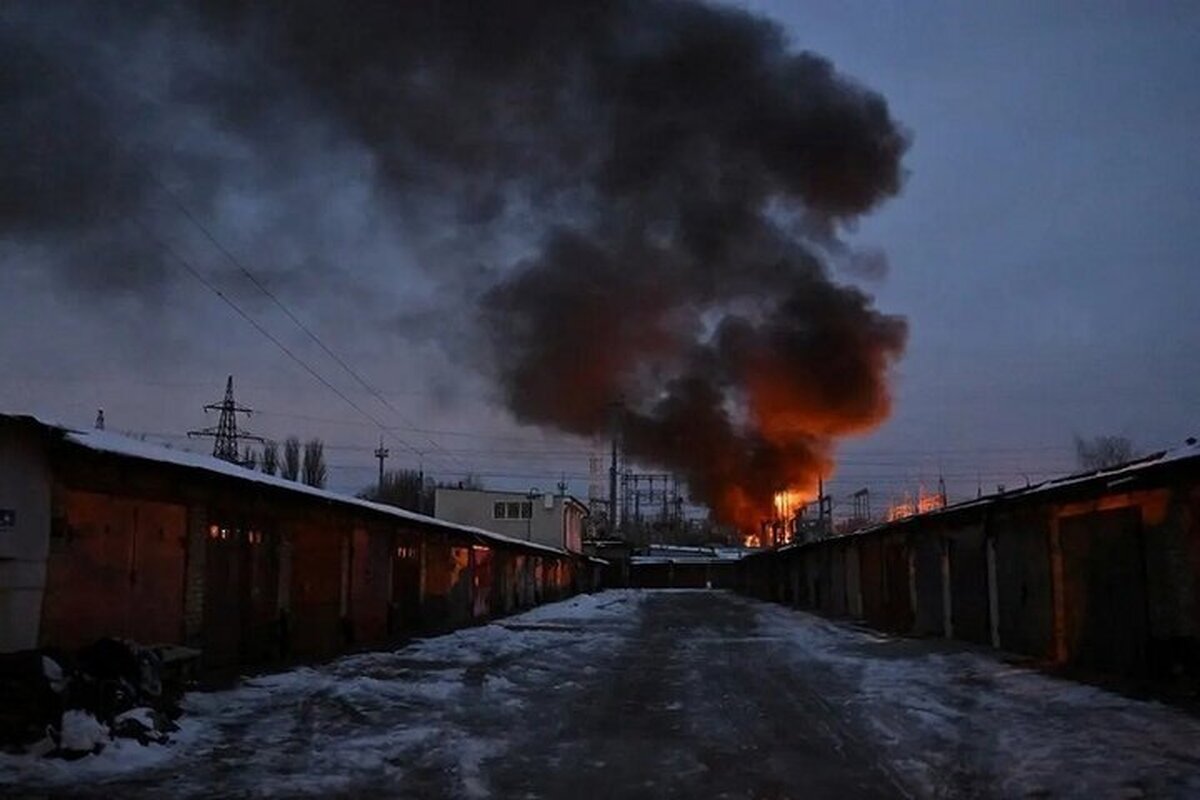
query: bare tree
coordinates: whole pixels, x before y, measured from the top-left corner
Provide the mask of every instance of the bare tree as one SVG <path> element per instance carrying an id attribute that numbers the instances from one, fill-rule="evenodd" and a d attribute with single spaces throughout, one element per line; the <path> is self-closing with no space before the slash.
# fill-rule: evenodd
<path id="1" fill-rule="evenodd" d="M 273 441 L 266 441 L 262 449 L 261 460 L 261 468 L 263 472 L 269 475 L 275 475 L 279 466 L 279 456 L 277 443 Z"/>
<path id="2" fill-rule="evenodd" d="M 253 470 L 257 468 L 257 456 L 254 450 L 247 444 L 243 452 L 242 461 L 242 465 L 248 469 Z"/>
<path id="3" fill-rule="evenodd" d="M 303 470 L 303 482 L 311 487 L 322 488 L 326 485 L 327 471 L 323 453 L 323 441 L 315 438 L 308 441 L 304 447 Z"/>
<path id="4" fill-rule="evenodd" d="M 280 470 L 281 477 L 294 481 L 299 479 L 301 467 L 301 445 L 299 439 L 294 436 L 290 436 L 284 441 L 283 458 Z"/>
<path id="5" fill-rule="evenodd" d="M 1127 437 L 1102 435 L 1086 439 L 1079 436 L 1074 437 L 1077 459 L 1080 467 L 1085 470 L 1103 469 L 1130 462 L 1135 456 L 1133 444 Z"/>
<path id="6" fill-rule="evenodd" d="M 431 513 L 433 509 L 434 488 L 432 482 L 424 478 L 423 473 L 416 470 L 401 469 L 385 471 L 381 485 L 368 487 L 358 496 L 377 502 L 421 513 Z"/>

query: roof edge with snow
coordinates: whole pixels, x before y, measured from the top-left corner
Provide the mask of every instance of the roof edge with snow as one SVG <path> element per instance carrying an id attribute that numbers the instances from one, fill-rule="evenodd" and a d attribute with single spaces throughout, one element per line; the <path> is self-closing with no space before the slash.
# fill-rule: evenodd
<path id="1" fill-rule="evenodd" d="M 1010 502 L 1019 502 L 1028 498 L 1045 496 L 1094 483 L 1104 483 L 1106 488 L 1115 489 L 1136 479 L 1140 474 L 1174 466 L 1200 464 L 1200 443 L 1189 443 L 1182 446 L 1156 452 L 1119 465 L 1052 478 L 1027 486 L 987 495 L 889 521 L 881 522 L 847 533 L 810 541 L 790 543 L 776 548 L 761 549 L 748 557 L 753 557 L 792 550 L 829 541 L 872 534 L 901 527 L 915 522 L 946 517 L 974 509 L 988 507 Z"/>
<path id="2" fill-rule="evenodd" d="M 119 457 L 195 470 L 236 480 L 270 487 L 423 525 L 464 533 L 497 543 L 569 557 L 583 557 L 566 550 L 520 539 L 485 529 L 461 524 L 344 494 L 314 487 L 252 470 L 209 456 L 150 443 L 109 431 L 80 429 L 27 413 L 0 413 L 0 419 L 30 423 L 61 436 L 64 442 L 96 452 Z"/>

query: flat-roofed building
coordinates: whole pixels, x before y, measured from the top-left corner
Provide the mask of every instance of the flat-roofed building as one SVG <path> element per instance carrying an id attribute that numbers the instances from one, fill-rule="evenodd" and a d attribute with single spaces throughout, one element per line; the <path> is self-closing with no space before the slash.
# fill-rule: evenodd
<path id="1" fill-rule="evenodd" d="M 507 536 L 574 552 L 582 552 L 582 536 L 588 509 L 581 501 L 567 494 L 438 487 L 436 491 L 434 516 L 447 521 L 493 531 Z"/>

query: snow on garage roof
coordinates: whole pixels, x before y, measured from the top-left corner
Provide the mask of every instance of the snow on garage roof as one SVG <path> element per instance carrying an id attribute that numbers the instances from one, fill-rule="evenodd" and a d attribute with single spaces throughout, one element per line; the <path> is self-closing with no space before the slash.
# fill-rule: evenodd
<path id="1" fill-rule="evenodd" d="M 411 511 L 307 485 L 242 467 L 204 454 L 175 449 L 104 430 L 80 429 L 30 414 L 2 413 L 0 418 L 31 421 L 44 428 L 61 433 L 65 441 L 100 453 L 203 471 L 209 473 L 322 499 L 333 503 L 352 506 L 404 520 L 465 533 L 496 542 L 563 556 L 577 555 L 565 550 L 512 537 L 489 530 L 451 522 Z"/>
<path id="2" fill-rule="evenodd" d="M 1188 461 L 1200 460 L 1200 443 L 1190 438 L 1184 445 L 1150 454 L 1116 466 L 1069 474 L 1001 492 L 993 493 L 892 520 L 878 522 L 848 533 L 816 540 L 821 541 L 870 534 L 914 522 L 1008 501 L 1016 501 L 1060 491 L 1068 487 L 1103 481 L 1108 489 L 1116 488 L 1135 478 L 1141 472 Z M 789 543 L 775 548 L 761 548 L 752 555 L 756 556 L 802 548 L 815 542 L 801 541 Z"/>

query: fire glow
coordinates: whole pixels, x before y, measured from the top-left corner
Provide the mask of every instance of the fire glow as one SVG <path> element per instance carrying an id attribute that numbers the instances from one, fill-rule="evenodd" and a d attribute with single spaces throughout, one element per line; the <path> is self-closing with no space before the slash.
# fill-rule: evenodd
<path id="1" fill-rule="evenodd" d="M 379 298 L 362 318 L 392 319 L 409 342 L 440 340 L 441 350 L 484 378 L 516 422 L 590 439 L 618 430 L 624 458 L 676 474 L 717 522 L 753 535 L 776 514 L 775 492 L 815 490 L 839 438 L 872 430 L 890 413 L 889 369 L 903 354 L 908 333 L 904 318 L 881 312 L 853 275 L 883 275 L 886 258 L 842 239 L 862 219 L 902 191 L 910 139 L 883 97 L 818 54 L 796 48 L 780 24 L 734 5 L 666 0 L 594 3 L 488 3 L 442 0 L 437 3 L 365 3 L 349 15 L 332 3 L 190 3 L 194 12 L 146 16 L 131 4 L 109 3 L 117 43 L 164 35 L 207 53 L 202 71 L 183 58 L 148 101 L 122 102 L 128 69 L 119 46 L 88 42 L 75 31 L 16 16 L 32 42 L 63 29 L 55 47 L 17 49 L 9 62 L 31 65 L 15 96 L 36 99 L 5 119 L 10 146 L 0 151 L 10 174 L 29 178 L 0 185 L 10 195 L 0 219 L 0 237 L 15 237 L 71 287 L 78 283 L 76 244 L 43 258 L 47 241 L 86 242 L 95 286 L 154 297 L 175 265 L 148 257 L 143 232 L 129 239 L 112 220 L 157 216 L 155 175 L 192 162 L 214 178 L 198 215 L 213 215 L 246 192 L 242 180 L 221 185 L 229 163 L 264 169 L 264 207 L 288 202 L 297 164 L 336 174 L 351 157 L 369 166 L 350 196 L 369 190 L 372 236 L 403 243 L 403 254 L 381 249 L 376 262 L 337 272 L 358 299 Z M 207 146 L 181 153 L 172 131 L 195 118 L 218 119 L 227 127 L 219 156 Z M 419 274 L 432 291 L 378 294 L 380 276 L 411 261 L 437 263 Z M 164 110 L 136 149 L 101 146 L 146 106 Z M 112 103 L 75 103 L 71 75 L 80 62 L 97 65 L 89 77 Z M 294 253 L 321 252 L 334 241 L 319 225 L 288 229 Z M 249 73 L 264 96 L 289 98 L 265 114 L 240 91 Z M 303 258 L 287 268 L 314 280 L 326 279 L 324 258 Z M 28 153 L 43 153 L 49 138 L 73 157 L 29 164 Z M 398 271 L 383 283 L 405 288 L 411 275 Z M 429 294 L 430 305 L 408 306 L 409 296 Z M 130 253 L 147 264 L 129 271 Z M 63 65 L 40 66 L 52 53 Z"/>
<path id="2" fill-rule="evenodd" d="M 482 298 L 481 319 L 493 356 L 488 363 L 516 420 L 590 438 L 617 430 L 626 459 L 679 474 L 694 502 L 708 506 L 715 520 L 767 545 L 789 536 L 797 508 L 832 471 L 837 440 L 874 429 L 890 414 L 889 369 L 903 353 L 908 332 L 904 319 L 878 311 L 870 294 L 838 279 L 837 268 L 859 255 L 839 235 L 900 190 L 908 138 L 879 96 L 812 54 L 790 51 L 785 40 L 749 17 L 713 13 L 707 6 L 648 2 L 624 6 L 604 29 L 617 35 L 594 52 L 570 48 L 570 69 L 602 67 L 604 78 L 566 82 L 601 94 L 562 95 L 559 76 L 547 96 L 571 100 L 565 122 L 587 117 L 597 157 L 583 211 L 552 227 L 527 257 L 509 267 Z M 630 50 L 623 33 L 642 30 L 646 8 L 661 10 L 673 31 Z M 578 163 L 544 165 L 548 188 L 580 180 Z M 733 65 L 718 81 L 705 78 L 714 64 Z M 629 64 L 613 61 L 612 53 L 635 53 Z M 580 31 L 598 30 L 591 17 Z"/>
<path id="3" fill-rule="evenodd" d="M 914 516 L 943 508 L 946 504 L 945 494 L 938 492 L 928 492 L 921 486 L 915 496 L 906 493 L 900 500 L 892 504 L 888 509 L 886 517 L 889 522 Z"/>
<path id="4" fill-rule="evenodd" d="M 814 499 L 811 495 L 797 491 L 785 490 L 775 493 L 774 500 L 775 520 L 791 520 L 802 507 Z"/>
<path id="5" fill-rule="evenodd" d="M 774 493 L 773 502 L 773 516 L 769 519 L 761 521 L 757 531 L 743 535 L 743 545 L 749 548 L 758 548 L 768 546 L 778 546 L 792 542 L 794 535 L 794 523 L 808 505 L 817 499 L 815 493 L 792 489 L 786 489 Z"/>

